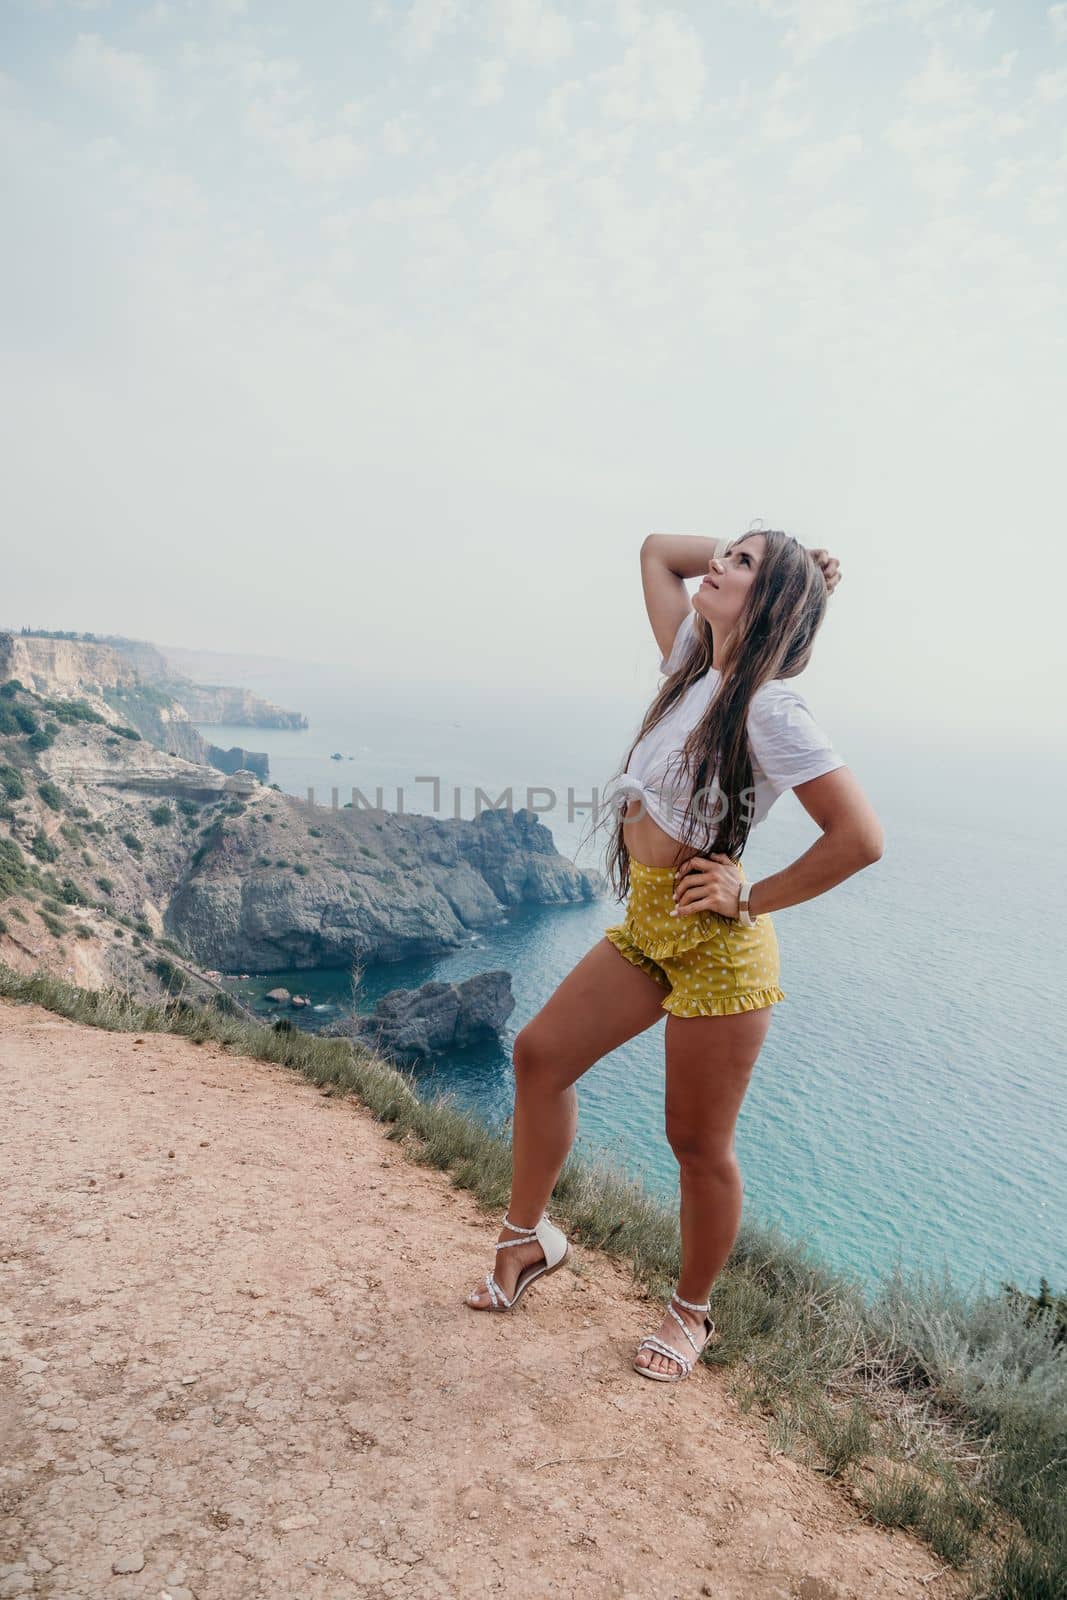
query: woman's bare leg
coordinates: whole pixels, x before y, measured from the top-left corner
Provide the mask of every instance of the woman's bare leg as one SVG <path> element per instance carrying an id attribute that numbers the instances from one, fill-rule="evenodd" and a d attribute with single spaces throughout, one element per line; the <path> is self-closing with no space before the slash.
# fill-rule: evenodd
<path id="1" fill-rule="evenodd" d="M 737 1116 L 771 1020 L 772 1006 L 723 1017 L 683 1018 L 668 1014 L 666 1029 L 666 1133 L 680 1167 L 682 1264 L 676 1292 L 685 1299 L 701 1305 L 707 1300 L 712 1284 L 729 1255 L 740 1225 L 743 1188 L 733 1142 Z M 666 1313 L 656 1336 L 692 1356 L 692 1350 L 672 1317 Z M 644 1349 L 637 1357 L 638 1364 L 667 1374 L 681 1370 L 666 1357 Z M 675 1304 L 675 1310 L 686 1321 L 699 1347 L 704 1337 L 703 1317 Z"/>
<path id="2" fill-rule="evenodd" d="M 602 1057 L 664 1017 L 665 986 L 626 959 L 606 937 L 597 943 L 561 982 L 547 1002 L 516 1036 L 513 1053 L 516 1088 L 512 1129 L 513 1176 L 508 1215 L 518 1226 L 533 1227 L 543 1214 L 574 1138 L 577 1124 L 576 1080 Z M 493 1275 L 509 1299 L 522 1268 L 544 1258 L 536 1240 L 497 1251 Z M 467 1304 L 482 1309 L 491 1303 L 484 1282 L 467 1297 Z M 515 1231 L 501 1227 L 499 1241 L 517 1238 Z"/>

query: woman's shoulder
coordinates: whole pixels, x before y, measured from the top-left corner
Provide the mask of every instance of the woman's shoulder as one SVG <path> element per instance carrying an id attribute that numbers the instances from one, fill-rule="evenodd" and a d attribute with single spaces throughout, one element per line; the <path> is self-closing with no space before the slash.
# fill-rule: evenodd
<path id="1" fill-rule="evenodd" d="M 750 714 L 773 714 L 777 711 L 798 707 L 810 712 L 810 706 L 794 680 L 777 678 L 768 680 L 755 691 L 750 702 Z"/>

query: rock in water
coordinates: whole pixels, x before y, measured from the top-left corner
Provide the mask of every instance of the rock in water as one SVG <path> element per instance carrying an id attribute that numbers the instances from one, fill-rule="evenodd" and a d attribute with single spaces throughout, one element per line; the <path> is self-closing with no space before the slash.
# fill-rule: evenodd
<path id="1" fill-rule="evenodd" d="M 346 1018 L 322 1030 L 325 1035 L 355 1038 L 387 1057 L 408 1064 L 498 1034 L 515 1006 L 510 973 L 500 969 L 478 974 L 458 984 L 431 981 L 414 990 L 397 989 L 381 997 L 371 1015 Z"/>

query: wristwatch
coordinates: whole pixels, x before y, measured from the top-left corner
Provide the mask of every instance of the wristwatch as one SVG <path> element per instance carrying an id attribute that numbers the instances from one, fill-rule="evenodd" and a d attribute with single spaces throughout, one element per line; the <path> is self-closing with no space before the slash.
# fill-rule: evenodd
<path id="1" fill-rule="evenodd" d="M 753 927 L 757 925 L 756 919 L 750 914 L 748 903 L 752 884 L 750 880 L 746 879 L 741 882 L 739 890 L 739 912 L 738 919 L 743 927 Z"/>

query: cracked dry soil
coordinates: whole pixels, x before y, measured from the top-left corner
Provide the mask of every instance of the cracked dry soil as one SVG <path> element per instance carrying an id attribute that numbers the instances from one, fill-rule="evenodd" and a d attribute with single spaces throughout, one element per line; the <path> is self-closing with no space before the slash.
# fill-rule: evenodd
<path id="1" fill-rule="evenodd" d="M 72 1023 L 35 1006 L 0 1001 L 0 1597 L 297 1600 L 468 1595 L 826 1600 L 952 1596 L 960 1583 L 911 1537 L 866 1526 L 846 1497 L 807 1468 L 770 1451 L 759 1418 L 740 1414 L 721 1374 L 702 1367 L 680 1386 L 648 1383 L 629 1368 L 635 1344 L 663 1313 L 631 1285 L 627 1268 L 579 1246 L 567 1267 L 533 1288 L 511 1315 L 473 1313 L 462 1298 L 490 1265 L 497 1224 L 442 1173 L 412 1164 L 354 1098 L 326 1097 L 296 1072 L 167 1034 L 116 1034 Z"/>

